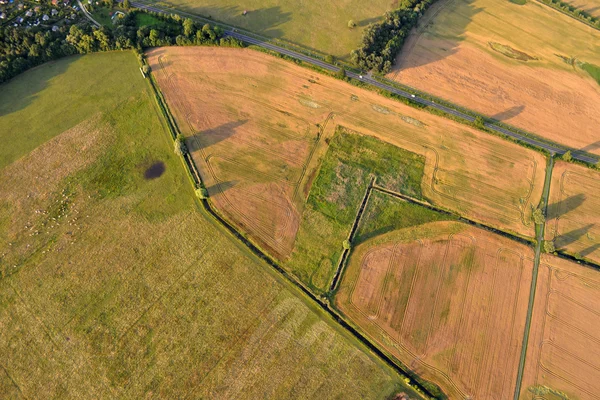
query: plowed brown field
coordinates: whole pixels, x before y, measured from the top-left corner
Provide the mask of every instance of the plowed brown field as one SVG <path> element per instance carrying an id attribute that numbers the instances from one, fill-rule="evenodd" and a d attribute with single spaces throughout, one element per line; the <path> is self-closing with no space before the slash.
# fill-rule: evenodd
<path id="1" fill-rule="evenodd" d="M 584 257 L 596 262 L 600 263 L 600 172 L 578 165 L 558 161 L 554 168 L 547 215 L 546 240 L 554 240 L 556 248 L 564 250 L 579 257 Z"/>
<path id="2" fill-rule="evenodd" d="M 533 400 L 590 399 L 600 399 L 600 332 L 600 305 L 597 301 L 600 297 L 600 274 L 596 271 L 553 256 L 544 256 L 540 265 L 532 323 L 527 353 L 522 389 L 520 398 Z"/>
<path id="3" fill-rule="evenodd" d="M 533 266 L 533 251 L 529 248 L 494 234 L 459 223 L 435 222 L 414 228 L 399 230 L 367 241 L 357 247 L 350 260 L 336 302 L 341 310 L 382 346 L 395 355 L 417 373 L 441 386 L 449 398 L 502 399 L 513 397 Z"/>
<path id="4" fill-rule="evenodd" d="M 409 37 L 390 77 L 406 84 L 566 145 L 600 154 L 600 132 L 597 128 L 600 124 L 600 85 L 581 68 L 569 64 L 560 57 L 574 57 L 579 61 L 600 65 L 600 32 L 574 19 L 535 1 L 520 5 L 509 1 L 489 0 L 443 0 L 431 8 L 422 19 L 418 30 Z"/>

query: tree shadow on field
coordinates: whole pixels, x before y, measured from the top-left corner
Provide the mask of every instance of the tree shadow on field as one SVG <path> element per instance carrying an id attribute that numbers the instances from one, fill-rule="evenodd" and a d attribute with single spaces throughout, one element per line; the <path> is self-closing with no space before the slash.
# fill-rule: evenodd
<path id="1" fill-rule="evenodd" d="M 26 108 L 38 97 L 38 93 L 48 87 L 50 81 L 54 78 L 65 73 L 71 64 L 82 56 L 71 56 L 57 60 L 48 62 L 21 73 L 7 82 L 0 85 L 0 117 L 2 117 Z"/>
<path id="2" fill-rule="evenodd" d="M 576 195 L 571 196 L 559 202 L 548 205 L 546 212 L 547 219 L 549 220 L 557 218 L 570 212 L 574 210 L 582 205 L 586 198 L 585 194 L 581 193 Z"/>
<path id="3" fill-rule="evenodd" d="M 430 7 L 421 18 L 406 40 L 398 56 L 395 61 L 395 65 L 391 73 L 394 77 L 403 71 L 437 62 L 456 53 L 460 44 L 465 38 L 466 31 L 474 16 L 484 10 L 484 8 L 476 7 L 473 0 L 440 0 Z M 431 40 L 426 46 L 419 43 L 425 39 Z M 438 27 L 444 32 L 439 32 Z"/>
<path id="4" fill-rule="evenodd" d="M 360 21 L 357 24 L 358 27 L 365 27 L 369 25 L 380 21 L 383 20 L 384 17 L 383 16 L 379 16 L 377 17 L 367 18 Z"/>
<path id="5" fill-rule="evenodd" d="M 579 256 L 580 255 L 583 257 L 585 257 L 593 253 L 597 250 L 600 249 L 600 243 L 596 243 L 579 252 Z"/>
<path id="6" fill-rule="evenodd" d="M 556 248 L 563 248 L 575 242 L 588 233 L 590 229 L 594 227 L 594 224 L 589 224 L 582 227 L 568 232 L 559 236 L 555 240 L 555 244 Z"/>
<path id="7" fill-rule="evenodd" d="M 497 121 L 505 121 L 510 119 L 522 113 L 525 108 L 525 105 L 521 105 L 519 106 L 515 106 L 491 116 L 491 118 Z"/>
<path id="8" fill-rule="evenodd" d="M 600 141 L 596 141 L 596 142 L 591 143 L 580 149 L 580 151 L 586 152 L 590 152 L 600 148 Z"/>
<path id="9" fill-rule="evenodd" d="M 283 12 L 280 6 L 276 6 L 263 8 L 254 9 L 250 7 L 246 8 L 238 6 L 224 6 L 217 4 L 212 4 L 207 6 L 200 6 L 192 7 L 195 12 L 200 14 L 205 17 L 230 24 L 237 27 L 251 31 L 273 38 L 280 38 L 285 34 L 278 27 L 292 20 L 292 12 Z M 247 15 L 242 15 L 245 10 Z"/>
<path id="10" fill-rule="evenodd" d="M 186 143 L 190 152 L 194 152 L 202 148 L 207 148 L 231 137 L 235 134 L 238 127 L 245 124 L 249 120 L 240 120 L 226 123 L 217 127 L 199 132 L 187 138 Z"/>
<path id="11" fill-rule="evenodd" d="M 238 182 L 237 180 L 233 180 L 229 181 L 219 182 L 206 188 L 209 194 L 212 195 L 222 193 L 230 189 L 235 186 Z"/>

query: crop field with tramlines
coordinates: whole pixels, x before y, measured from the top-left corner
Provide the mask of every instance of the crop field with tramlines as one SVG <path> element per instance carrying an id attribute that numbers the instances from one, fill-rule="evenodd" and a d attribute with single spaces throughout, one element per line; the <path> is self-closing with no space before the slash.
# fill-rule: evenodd
<path id="1" fill-rule="evenodd" d="M 600 384 L 598 377 L 600 373 L 600 307 L 598 300 L 600 293 L 600 277 L 598 271 L 552 256 L 543 257 L 540 267 L 530 338 L 527 350 L 527 361 L 520 399 L 534 400 L 596 399 L 600 398 Z"/>
<path id="2" fill-rule="evenodd" d="M 530 248 L 494 234 L 456 222 L 432 222 L 383 234 L 359 244 L 351 256 L 336 299 L 337 306 L 381 345 L 422 376 L 438 384 L 450 398 L 502 399 L 511 397 L 514 391 L 533 264 L 533 253 Z"/>
<path id="3" fill-rule="evenodd" d="M 271 268 L 242 247 L 199 206 L 180 159 L 174 155 L 171 138 L 148 83 L 141 74 L 134 53 L 121 52 L 69 58 L 34 69 L 0 87 L 0 160 L 0 245 L 0 398 L 239 398 L 390 398 L 403 391 L 416 400 L 422 397 L 406 386 L 399 374 Z M 81 80 L 83 87 L 103 87 L 101 93 L 70 93 L 72 80 Z M 36 143 L 8 139 L 26 137 L 36 127 L 41 130 Z M 46 132 L 47 118 L 39 109 L 63 119 Z M 12 93 L 29 92 L 27 100 L 15 102 Z M 20 116 L 24 122 L 21 127 L 14 121 Z M 76 107 L 64 98 L 77 99 Z"/>
<path id="4" fill-rule="evenodd" d="M 600 172 L 589 169 L 582 166 L 562 162 L 558 162 L 554 168 L 547 214 L 546 240 L 553 240 L 556 248 L 562 250 L 579 258 L 586 258 L 600 264 Z"/>
<path id="5" fill-rule="evenodd" d="M 541 154 L 385 98 L 374 93 L 262 53 L 246 49 L 200 48 L 165 48 L 148 51 L 148 57 L 159 85 L 185 136 L 192 155 L 217 207 L 254 240 L 284 262 L 295 255 L 303 221 L 309 219 L 318 224 L 319 216 L 311 214 L 306 205 L 313 183 L 332 173 L 335 163 L 322 162 L 331 156 L 329 149 L 339 126 L 357 135 L 372 136 L 396 149 L 397 154 L 407 151 L 421 157 L 423 164 L 419 190 L 411 194 L 469 217 L 523 236 L 533 236 L 534 228 L 531 219 L 531 204 L 538 204 L 541 194 L 545 161 Z M 295 270 L 304 282 L 309 284 L 312 276 L 317 277 L 321 291 L 330 279 L 330 273 L 317 273 L 320 263 L 312 263 L 311 270 Z M 325 233 L 303 247 L 320 246 L 320 238 Z M 332 271 L 332 262 L 323 262 L 323 268 Z"/>
<path id="6" fill-rule="evenodd" d="M 600 66 L 600 31 L 535 0 L 442 0 L 435 3 L 425 14 L 405 44 L 389 77 L 462 106 L 568 146 L 600 154 L 597 134 L 600 123 L 600 109 L 597 105 L 600 91 L 597 73 L 588 72 Z"/>

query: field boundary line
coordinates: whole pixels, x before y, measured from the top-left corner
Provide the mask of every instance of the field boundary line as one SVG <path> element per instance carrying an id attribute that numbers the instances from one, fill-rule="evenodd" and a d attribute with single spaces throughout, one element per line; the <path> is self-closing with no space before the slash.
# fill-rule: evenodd
<path id="1" fill-rule="evenodd" d="M 320 310 L 326 314 L 344 330 L 361 344 L 370 355 L 378 358 L 396 372 L 413 389 L 429 400 L 435 398 L 420 380 L 418 376 L 408 368 L 398 359 L 390 353 L 381 349 L 361 331 L 348 321 L 332 306 L 327 298 L 317 296 L 294 276 L 287 271 L 275 260 L 243 234 L 231 223 L 215 209 L 209 199 L 198 199 L 202 213 L 217 223 L 236 240 L 245 246 L 251 254 L 261 260 L 281 275 L 285 281 L 319 306 Z M 173 140 L 175 140 L 179 130 L 173 119 L 171 112 L 166 106 L 164 98 L 150 72 L 149 83 L 161 110 L 162 117 L 168 121 L 168 126 Z M 194 188 L 203 187 L 203 182 L 200 175 L 194 166 L 194 163 L 190 155 L 186 153 L 182 160 L 182 164 Z"/>
<path id="2" fill-rule="evenodd" d="M 545 226 L 546 222 L 544 218 L 543 223 L 536 226 L 537 230 L 537 243 L 535 248 L 534 263 L 532 274 L 532 279 L 530 289 L 530 293 L 522 343 L 521 355 L 517 372 L 517 378 L 515 386 L 514 400 L 519 400 L 521 389 L 530 332 L 533 311 L 537 286 L 538 273 L 540 262 L 542 243 L 544 239 Z M 540 203 L 543 209 L 543 214 L 547 215 L 547 209 L 554 164 L 554 157 L 549 157 L 547 163 L 544 186 Z"/>
<path id="3" fill-rule="evenodd" d="M 432 204 L 426 201 L 417 199 L 388 189 L 377 185 L 374 185 L 373 189 L 396 198 L 415 204 L 422 206 L 430 210 L 454 217 L 459 221 L 476 227 L 481 229 L 486 230 L 526 245 L 531 245 L 534 241 L 531 239 L 522 237 L 509 232 L 507 232 L 480 222 L 465 217 L 460 214 Z"/>
<path id="4" fill-rule="evenodd" d="M 352 246 L 352 242 L 365 209 L 368 203 L 371 193 L 376 181 L 376 177 L 372 177 L 369 186 L 368 186 L 354 221 L 347 239 Z M 337 267 L 329 289 L 330 293 L 334 291 L 337 287 L 341 276 L 342 271 L 351 252 L 351 248 L 344 248 Z"/>

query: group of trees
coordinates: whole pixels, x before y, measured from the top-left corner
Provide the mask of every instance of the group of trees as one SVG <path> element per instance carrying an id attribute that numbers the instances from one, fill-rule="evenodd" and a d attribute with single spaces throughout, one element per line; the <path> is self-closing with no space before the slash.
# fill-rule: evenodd
<path id="1" fill-rule="evenodd" d="M 405 39 L 411 30 L 425 11 L 435 0 L 401 0 L 399 7 L 395 11 L 387 12 L 383 21 L 373 24 L 366 28 L 363 34 L 362 43 L 361 47 L 351 52 L 351 58 L 353 63 L 363 70 L 372 70 L 381 73 L 389 72 L 393 64 L 394 59 L 401 49 Z"/>
<path id="2" fill-rule="evenodd" d="M 159 23 L 148 26 L 137 26 L 135 14 L 142 11 L 131 11 L 111 29 L 104 27 L 97 28 L 86 23 L 59 28 L 55 33 L 46 27 L 0 27 L 0 84 L 22 72 L 47 61 L 74 54 L 82 54 L 99 51 L 131 49 L 142 49 L 148 47 L 178 45 L 205 45 L 239 47 L 243 44 L 233 37 L 224 37 L 224 32 L 218 27 L 207 24 L 200 26 L 190 19 L 183 19 L 176 15 L 170 16 L 151 13 Z"/>
<path id="3" fill-rule="evenodd" d="M 600 18 L 595 17 L 583 10 L 577 8 L 567 3 L 560 0 L 540 0 L 544 3 L 549 6 L 562 11 L 567 14 L 580 20 L 600 30 Z"/>

